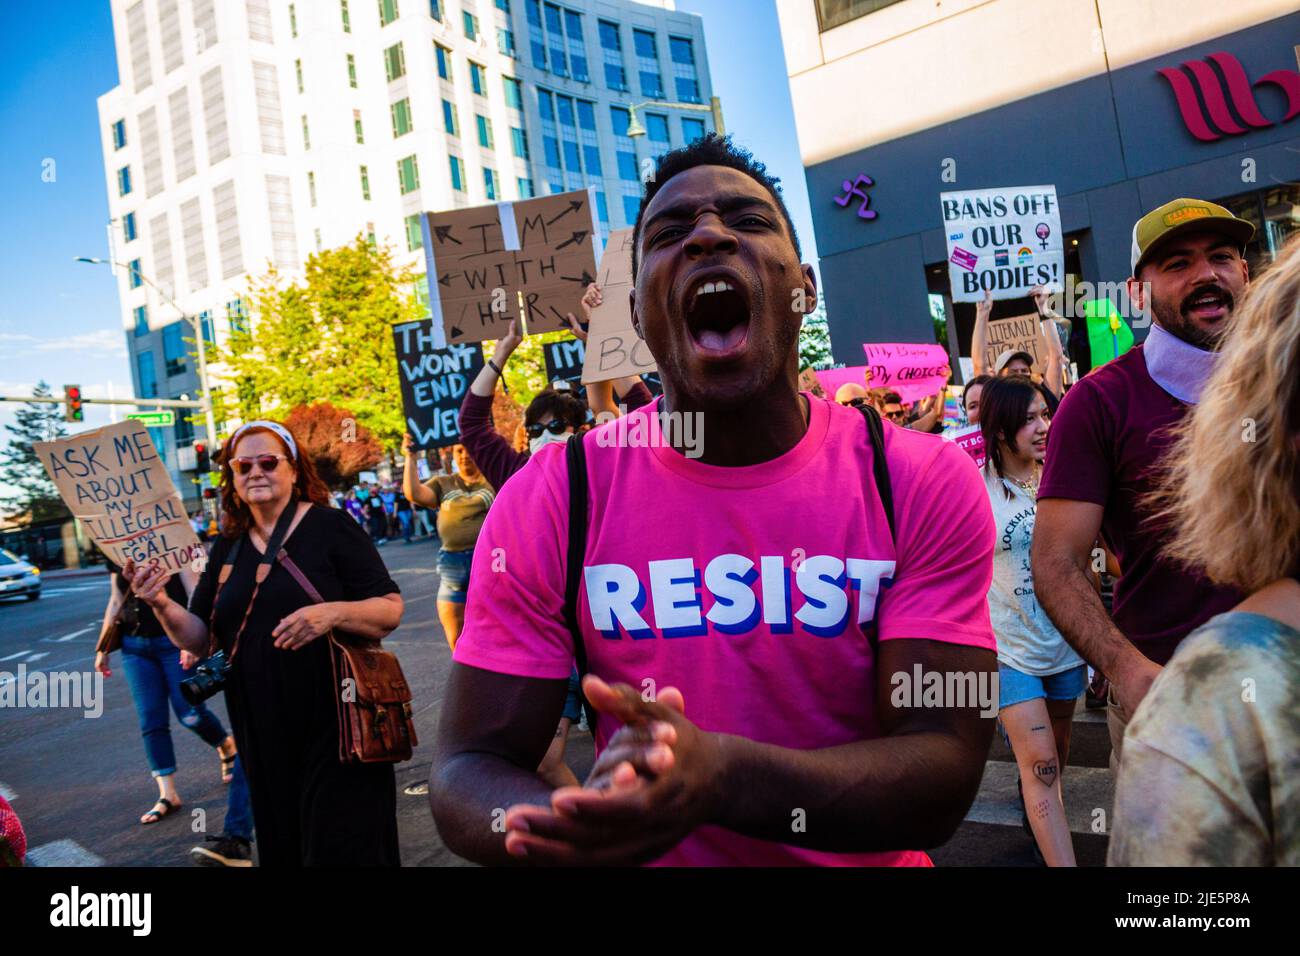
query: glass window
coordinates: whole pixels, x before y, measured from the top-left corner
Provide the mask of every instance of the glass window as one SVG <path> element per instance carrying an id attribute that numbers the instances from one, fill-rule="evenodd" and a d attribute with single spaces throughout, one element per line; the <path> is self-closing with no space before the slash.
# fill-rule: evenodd
<path id="1" fill-rule="evenodd" d="M 113 145 L 115 150 L 123 148 L 126 144 L 126 137 L 124 120 L 118 120 L 112 124 L 112 135 Z"/>
<path id="2" fill-rule="evenodd" d="M 349 82 L 349 86 L 354 89 L 358 88 L 355 58 L 354 54 L 349 53 L 347 56 L 347 67 Z"/>
<path id="3" fill-rule="evenodd" d="M 139 383 L 139 398 L 153 398 L 158 396 L 156 371 L 151 350 L 146 350 L 137 353 L 137 368 Z"/>
<path id="4" fill-rule="evenodd" d="M 618 25 L 609 21 L 601 20 L 597 22 L 601 46 L 604 50 L 621 52 L 621 40 Z"/>
<path id="5" fill-rule="evenodd" d="M 589 72 L 582 30 L 581 15 L 565 8 L 564 13 L 565 30 L 568 46 L 569 59 L 573 78 L 580 82 L 589 82 Z"/>
<path id="6" fill-rule="evenodd" d="M 700 120 L 687 118 L 683 117 L 681 121 L 682 125 L 683 139 L 684 143 L 689 144 L 703 138 L 706 134 L 706 126 L 704 121 Z"/>
<path id="7" fill-rule="evenodd" d="M 459 157 L 453 155 L 449 157 L 450 173 L 453 190 L 464 192 L 466 187 L 465 180 L 463 160 Z"/>
<path id="8" fill-rule="evenodd" d="M 603 191 L 597 191 L 596 196 L 598 212 L 598 217 L 601 223 L 608 225 L 609 220 L 608 209 L 606 196 Z"/>
<path id="9" fill-rule="evenodd" d="M 670 36 L 669 41 L 672 61 L 677 64 L 694 65 L 693 47 L 691 39 L 682 37 Z"/>
<path id="10" fill-rule="evenodd" d="M 816 0 L 816 8 L 821 32 L 825 32 L 835 27 L 875 12 L 899 1 L 897 0 Z"/>
<path id="11" fill-rule="evenodd" d="M 301 118 L 302 131 L 304 146 L 304 150 L 309 151 L 311 148 L 308 119 L 307 115 L 303 114 Z"/>
<path id="12" fill-rule="evenodd" d="M 129 212 L 124 215 L 123 220 L 123 226 L 124 240 L 128 242 L 135 240 L 137 237 L 137 230 L 135 216 L 133 212 Z"/>
<path id="13" fill-rule="evenodd" d="M 606 86 L 614 90 L 627 91 L 628 87 L 626 77 L 626 70 L 620 65 L 612 64 L 608 62 L 604 64 Z"/>
<path id="14" fill-rule="evenodd" d="M 540 117 L 545 122 L 549 122 L 553 123 L 555 119 L 554 112 L 554 104 L 550 93 L 540 89 L 538 91 L 538 104 Z"/>
<path id="15" fill-rule="evenodd" d="M 498 50 L 501 55 L 513 58 L 517 57 L 514 34 L 512 30 L 497 27 Z"/>
<path id="16" fill-rule="evenodd" d="M 186 370 L 186 363 L 187 351 L 184 341 L 182 320 L 171 324 L 163 328 L 163 348 L 166 374 L 170 377 L 181 374 Z"/>
<path id="17" fill-rule="evenodd" d="M 248 331 L 246 319 L 246 311 L 242 297 L 237 297 L 226 303 L 226 313 L 230 330 L 234 333 L 239 333 Z"/>
<path id="18" fill-rule="evenodd" d="M 212 314 L 210 310 L 204 310 L 199 313 L 199 318 L 205 344 L 210 345 L 215 344 L 215 334 Z"/>
<path id="19" fill-rule="evenodd" d="M 658 59 L 655 33 L 639 29 L 633 29 L 634 47 L 637 56 L 648 59 Z"/>
<path id="20" fill-rule="evenodd" d="M 381 26 L 385 26 L 394 21 L 398 16 L 398 5 L 397 0 L 379 0 L 379 14 Z"/>
<path id="21" fill-rule="evenodd" d="M 368 201 L 371 199 L 370 183 L 368 176 L 368 171 L 367 166 L 363 165 L 359 167 L 362 196 L 363 200 Z"/>
<path id="22" fill-rule="evenodd" d="M 629 125 L 630 117 L 628 109 L 617 107 L 611 107 L 611 118 L 613 127 L 613 131 L 616 136 L 626 137 Z"/>
<path id="23" fill-rule="evenodd" d="M 357 144 L 364 144 L 364 133 L 360 110 L 353 110 L 355 140 Z"/>
<path id="24" fill-rule="evenodd" d="M 440 78 L 444 80 L 451 80 L 450 59 L 450 50 L 440 45 L 435 44 L 435 49 L 437 64 L 437 71 Z"/>
<path id="25" fill-rule="evenodd" d="M 481 65 L 471 61 L 470 64 L 472 87 L 474 93 L 481 96 L 486 96 L 486 69 Z"/>
<path id="26" fill-rule="evenodd" d="M 304 84 L 302 64 L 301 59 L 295 59 L 295 68 L 297 91 L 300 95 L 304 93 Z"/>
<path id="27" fill-rule="evenodd" d="M 295 5 L 291 3 L 288 8 L 291 28 L 291 38 L 297 38 L 298 34 L 296 15 Z"/>
<path id="28" fill-rule="evenodd" d="M 490 120 L 479 113 L 476 117 L 476 122 L 479 144 L 482 147 L 489 150 L 494 149 L 494 139 Z"/>
<path id="29" fill-rule="evenodd" d="M 700 93 L 698 80 L 691 78 L 678 76 L 675 80 L 677 101 L 688 103 L 700 103 Z"/>
<path id="30" fill-rule="evenodd" d="M 478 35 L 478 28 L 477 17 L 468 11 L 463 11 L 463 25 L 466 38 L 471 41 L 476 40 Z"/>
<path id="31" fill-rule="evenodd" d="M 495 0 L 495 7 L 508 15 L 510 12 L 509 0 Z"/>
<path id="32" fill-rule="evenodd" d="M 588 144 L 584 144 L 583 149 L 583 155 L 586 173 L 592 176 L 598 176 L 602 175 L 599 147 Z"/>
<path id="33" fill-rule="evenodd" d="M 645 113 L 645 124 L 650 141 L 665 144 L 670 142 L 669 126 L 667 117 L 661 114 Z"/>
<path id="34" fill-rule="evenodd" d="M 418 166 L 416 156 L 412 155 L 402 159 L 398 162 L 399 184 L 401 194 L 406 194 L 419 188 Z"/>
<path id="35" fill-rule="evenodd" d="M 548 166 L 559 168 L 561 164 L 558 140 L 555 136 L 543 134 L 543 137 L 545 161 Z"/>
<path id="36" fill-rule="evenodd" d="M 421 214 L 417 213 L 406 216 L 404 220 L 406 239 L 408 246 L 408 251 L 413 251 L 423 247 L 422 235 Z"/>
<path id="37" fill-rule="evenodd" d="M 143 305 L 133 308 L 134 334 L 138 337 L 149 333 L 147 306 Z"/>
<path id="38" fill-rule="evenodd" d="M 563 142 L 563 148 L 566 168 L 571 171 L 577 171 L 581 170 L 581 165 L 579 157 L 579 148 L 577 143 L 566 139 Z"/>
<path id="39" fill-rule="evenodd" d="M 385 62 L 387 78 L 389 83 L 405 74 L 403 43 L 399 42 L 385 50 Z"/>
<path id="40" fill-rule="evenodd" d="M 439 22 L 443 19 L 440 0 L 430 0 L 430 15 L 432 19 Z"/>
<path id="41" fill-rule="evenodd" d="M 617 151 L 617 157 L 619 173 L 620 178 L 626 181 L 635 182 L 639 181 L 637 162 L 635 154 L 624 150 Z"/>
<path id="42" fill-rule="evenodd" d="M 623 195 L 623 202 L 625 222 L 627 226 L 633 226 L 636 221 L 640 205 L 640 196 Z"/>
<path id="43" fill-rule="evenodd" d="M 495 201 L 498 199 L 499 187 L 499 181 L 497 171 L 486 167 L 483 169 L 486 198 L 491 201 Z"/>
<path id="44" fill-rule="evenodd" d="M 557 96 L 556 99 L 558 110 L 558 115 L 561 125 L 571 129 L 575 127 L 575 117 L 573 103 L 572 99 L 567 96 Z"/>
<path id="45" fill-rule="evenodd" d="M 119 196 L 123 196 L 131 193 L 131 182 L 129 166 L 120 168 L 117 172 L 117 178 L 119 190 Z"/>
<path id="46" fill-rule="evenodd" d="M 348 0 L 340 0 L 340 7 L 343 31 L 346 33 L 351 33 L 350 22 L 350 18 Z"/>
<path id="47" fill-rule="evenodd" d="M 531 178 L 521 177 L 517 177 L 517 185 L 519 192 L 521 198 L 533 198 L 535 195 L 534 187 Z"/>
<path id="48" fill-rule="evenodd" d="M 137 288 L 142 285 L 141 270 L 141 260 L 137 258 L 130 261 L 128 265 L 128 276 L 129 288 Z"/>
<path id="49" fill-rule="evenodd" d="M 413 128 L 409 98 L 404 98 L 391 104 L 390 109 L 394 139 L 410 132 Z"/>
<path id="50" fill-rule="evenodd" d="M 449 135 L 459 137 L 459 132 L 458 115 L 455 105 L 446 99 L 442 99 L 442 107 L 445 132 Z"/>
<path id="51" fill-rule="evenodd" d="M 506 105 L 516 109 L 523 109 L 522 96 L 522 87 L 518 80 L 508 76 L 503 78 L 503 83 Z"/>
<path id="52" fill-rule="evenodd" d="M 315 207 L 317 203 L 316 184 L 314 171 L 308 171 L 307 176 L 309 192 L 310 207 Z"/>
<path id="53" fill-rule="evenodd" d="M 577 109 L 579 126 L 584 130 L 596 132 L 596 125 L 594 107 L 594 103 L 583 100 L 577 100 Z"/>
<path id="54" fill-rule="evenodd" d="M 526 131 L 517 127 L 512 127 L 511 131 L 512 137 L 512 152 L 515 157 L 527 160 L 530 158 Z"/>
<path id="55" fill-rule="evenodd" d="M 664 95 L 661 76 L 658 72 L 640 71 L 640 83 L 642 95 L 660 100 Z"/>
<path id="56" fill-rule="evenodd" d="M 190 420 L 188 410 L 182 410 L 178 412 L 174 429 L 174 440 L 179 445 L 183 445 L 191 443 L 195 436 L 194 425 Z"/>

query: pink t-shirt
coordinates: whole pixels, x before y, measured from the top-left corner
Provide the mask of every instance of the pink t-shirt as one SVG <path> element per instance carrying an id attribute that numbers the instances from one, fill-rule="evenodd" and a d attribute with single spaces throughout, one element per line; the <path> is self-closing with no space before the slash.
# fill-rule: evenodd
<path id="1" fill-rule="evenodd" d="M 590 526 L 578 612 L 592 674 L 642 690 L 675 686 L 683 692 L 687 717 L 703 729 L 799 750 L 819 749 L 882 736 L 876 719 L 874 655 L 862 627 L 875 620 L 880 640 L 923 638 L 996 650 L 987 605 L 995 534 L 985 486 L 970 456 L 938 437 L 884 425 L 900 546 L 896 551 L 872 475 L 870 444 L 861 411 L 810 396 L 810 427 L 793 449 L 775 460 L 743 468 L 706 465 L 666 446 L 659 429 L 658 401 L 585 436 L 590 486 Z M 569 484 L 563 446 L 545 447 L 502 489 L 487 517 L 475 550 L 465 626 L 453 658 L 463 664 L 512 675 L 557 679 L 570 675 L 575 654 L 563 613 Z M 929 865 L 923 851 L 834 854 L 750 838 L 717 826 L 701 826 L 657 863 L 673 865 Z M 620 724 L 601 715 L 596 746 L 601 749 Z M 607 440 L 626 428 L 622 446 Z"/>

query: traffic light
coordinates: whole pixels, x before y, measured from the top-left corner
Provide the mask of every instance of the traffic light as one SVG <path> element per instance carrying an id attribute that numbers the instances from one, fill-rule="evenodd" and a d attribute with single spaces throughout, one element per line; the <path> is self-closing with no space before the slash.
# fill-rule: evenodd
<path id="1" fill-rule="evenodd" d="M 65 422 L 82 422 L 84 418 L 80 385 L 65 385 Z"/>
<path id="2" fill-rule="evenodd" d="M 201 474 L 208 472 L 210 469 L 209 454 L 206 442 L 196 441 L 193 445 L 196 463 L 196 471 Z"/>

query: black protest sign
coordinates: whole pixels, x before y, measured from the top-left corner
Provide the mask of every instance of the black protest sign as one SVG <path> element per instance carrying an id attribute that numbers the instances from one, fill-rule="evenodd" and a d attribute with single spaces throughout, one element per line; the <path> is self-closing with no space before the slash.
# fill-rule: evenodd
<path id="1" fill-rule="evenodd" d="M 481 345 L 473 343 L 436 348 L 433 320 L 427 319 L 393 327 L 397 365 L 402 394 L 406 430 L 412 436 L 416 450 L 445 448 L 460 442 L 459 410 L 471 383 L 485 365 Z"/>
<path id="2" fill-rule="evenodd" d="M 581 315 L 581 297 L 595 275 L 595 228 L 587 189 L 531 199 L 425 214 L 427 263 L 431 294 L 436 294 L 448 345 L 501 338 L 511 321 L 522 319 L 521 334 L 568 329 L 566 314 Z"/>
<path id="3" fill-rule="evenodd" d="M 575 338 L 571 338 L 543 344 L 543 351 L 548 381 L 565 380 L 577 385 L 581 379 L 585 355 L 585 343 Z"/>

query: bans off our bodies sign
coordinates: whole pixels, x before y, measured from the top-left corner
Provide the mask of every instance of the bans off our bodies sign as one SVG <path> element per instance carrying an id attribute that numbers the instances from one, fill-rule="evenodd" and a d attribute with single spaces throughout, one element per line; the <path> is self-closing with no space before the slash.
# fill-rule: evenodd
<path id="1" fill-rule="evenodd" d="M 174 572 L 206 555 L 191 526 L 178 493 L 144 425 L 130 420 L 52 442 L 38 442 L 32 445 L 68 507 L 108 558 L 121 567 L 130 559 L 139 564 L 155 564 Z"/>
<path id="2" fill-rule="evenodd" d="M 989 290 L 994 300 L 1024 297 L 1035 285 L 1060 286 L 1064 283 L 1064 253 L 1055 185 L 1042 185 L 940 193 L 953 302 L 979 302 Z"/>

